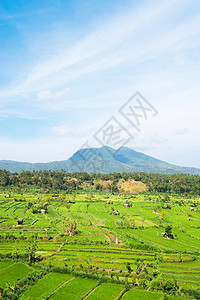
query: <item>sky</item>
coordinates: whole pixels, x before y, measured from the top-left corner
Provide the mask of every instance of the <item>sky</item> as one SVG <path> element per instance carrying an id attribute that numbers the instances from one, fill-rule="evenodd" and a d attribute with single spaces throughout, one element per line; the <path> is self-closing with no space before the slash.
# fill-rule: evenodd
<path id="1" fill-rule="evenodd" d="M 148 1 L 142 0 L 45 0 L 36 1 L 14 0 L 1 0 L 0 5 L 0 160 L 12 160 L 34 162 L 45 162 L 68 159 L 73 153 L 86 145 L 90 147 L 111 146 L 115 148 L 126 146 L 170 163 L 182 166 L 200 167 L 200 83 L 200 0 L 189 0 Z M 117 132 L 124 137 L 116 143 L 113 137 L 104 134 L 113 128 L 117 139 Z M 136 115 L 133 123 L 130 119 L 131 114 L 126 113 L 125 109 L 130 109 L 130 102 Z M 147 106 L 142 111 L 142 103 Z"/>

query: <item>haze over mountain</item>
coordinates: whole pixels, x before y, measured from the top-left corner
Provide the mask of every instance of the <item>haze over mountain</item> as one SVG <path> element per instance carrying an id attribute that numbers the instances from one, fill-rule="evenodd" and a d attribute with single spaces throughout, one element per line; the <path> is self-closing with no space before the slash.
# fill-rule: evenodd
<path id="1" fill-rule="evenodd" d="M 12 172 L 32 171 L 35 170 L 37 171 L 42 170 L 64 170 L 70 173 L 77 172 L 100 173 L 125 172 L 140 172 L 153 173 L 168 174 L 181 173 L 196 174 L 200 175 L 200 169 L 195 168 L 191 167 L 184 167 L 173 165 L 136 151 L 131 149 L 127 147 L 122 147 L 117 150 L 106 146 L 99 148 L 90 148 L 78 150 L 73 156 L 66 160 L 60 161 L 55 161 L 47 163 L 36 163 L 20 162 L 9 160 L 0 160 L 0 169 L 5 169 Z"/>

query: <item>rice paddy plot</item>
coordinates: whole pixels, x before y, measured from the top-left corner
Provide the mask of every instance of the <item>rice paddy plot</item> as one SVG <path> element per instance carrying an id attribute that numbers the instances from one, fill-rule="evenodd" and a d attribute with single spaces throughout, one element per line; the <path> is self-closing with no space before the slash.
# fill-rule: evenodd
<path id="1" fill-rule="evenodd" d="M 11 265 L 4 268 L 0 270 L 0 288 L 1 288 L 5 289 L 8 283 L 12 285 L 16 283 L 18 279 L 22 279 L 28 275 L 32 270 L 33 272 L 33 268 L 27 266 L 27 265 L 20 263 L 15 263 Z"/>
<path id="2" fill-rule="evenodd" d="M 161 300 L 163 299 L 163 295 L 159 293 L 157 293 L 146 291 L 141 290 L 137 289 L 131 289 L 123 295 L 122 300 L 131 300 L 135 299 L 140 300 Z"/>
<path id="3" fill-rule="evenodd" d="M 117 299 L 118 296 L 123 292 L 124 288 L 124 286 L 120 285 L 118 285 L 110 283 L 104 283 L 102 284 L 92 291 L 92 293 L 87 297 L 84 299 L 91 300 L 113 300 Z"/>
<path id="4" fill-rule="evenodd" d="M 63 300 L 69 299 L 72 300 L 77 300 L 84 296 L 85 294 L 90 292 L 95 285 L 98 282 L 92 279 L 77 277 L 76 278 L 70 281 L 70 282 L 66 284 L 62 287 L 55 293 L 49 298 L 52 300 L 58 300 L 56 299 Z"/>
<path id="5" fill-rule="evenodd" d="M 60 287 L 65 283 L 72 279 L 72 275 L 68 274 L 54 273 L 49 273 L 43 277 L 34 285 L 30 287 L 26 293 L 24 293 L 20 299 L 22 300 L 29 299 L 33 299 L 38 300 L 43 299 L 49 295 L 53 292 L 58 288 Z"/>

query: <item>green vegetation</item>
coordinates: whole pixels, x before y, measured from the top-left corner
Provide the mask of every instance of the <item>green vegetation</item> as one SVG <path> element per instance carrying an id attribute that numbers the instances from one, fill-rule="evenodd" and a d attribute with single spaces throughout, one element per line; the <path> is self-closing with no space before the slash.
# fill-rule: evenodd
<path id="1" fill-rule="evenodd" d="M 46 275 L 41 279 L 34 285 L 29 288 L 29 290 L 20 298 L 23 300 L 31 298 L 32 299 L 43 299 L 62 285 L 71 279 L 73 277 L 69 274 L 51 273 L 50 273 Z"/>
<path id="2" fill-rule="evenodd" d="M 111 283 L 103 283 L 103 284 L 96 288 L 87 298 L 87 300 L 97 300 L 95 299 L 104 300 L 113 300 L 117 299 L 117 298 L 124 289 L 124 287 L 120 285 L 116 285 Z"/>
<path id="3" fill-rule="evenodd" d="M 158 293 L 154 293 L 146 291 L 139 290 L 135 289 L 130 289 L 122 298 L 122 300 L 130 300 L 134 299 L 141 300 L 161 300 L 163 299 L 163 295 Z"/>
<path id="4" fill-rule="evenodd" d="M 189 298 L 181 297 L 177 297 L 171 296 L 167 299 L 170 300 L 185 300 Z"/>
<path id="5" fill-rule="evenodd" d="M 143 192 L 148 189 L 150 192 L 169 193 L 173 193 L 185 195 L 189 198 L 194 195 L 199 195 L 200 175 L 177 174 L 169 175 L 149 173 L 151 174 L 143 173 L 124 173 L 100 174 L 74 173 L 72 174 L 65 171 L 24 171 L 20 173 L 11 173 L 5 170 L 0 170 L 0 187 L 11 187 L 11 191 L 14 186 L 20 193 L 21 188 L 29 189 L 33 187 L 37 189 L 42 189 L 44 193 L 48 193 L 53 190 L 56 191 L 66 191 L 70 192 L 80 190 L 94 191 L 123 192 Z M 37 205 L 35 213 L 39 208 L 43 208 L 45 203 Z"/>
<path id="6" fill-rule="evenodd" d="M 18 278 L 22 279 L 28 275 L 32 269 L 29 267 L 21 263 L 14 263 L 16 264 L 9 265 L 0 270 L 0 288 L 3 289 L 6 287 L 8 287 L 16 283 L 18 279 Z"/>
<path id="7" fill-rule="evenodd" d="M 80 278 L 78 277 L 74 279 L 67 284 L 66 284 L 55 293 L 53 295 L 50 299 L 55 300 L 59 299 L 60 300 L 70 299 L 71 300 L 77 300 L 79 299 L 87 293 L 95 286 L 96 282 L 94 280 L 86 278 Z"/>
<path id="8" fill-rule="evenodd" d="M 14 172 L 22 172 L 23 170 L 30 171 L 39 171 L 44 170 L 47 174 L 50 170 L 54 171 L 58 170 L 60 171 L 64 170 L 70 173 L 74 173 L 82 171 L 89 173 L 98 173 L 109 174 L 115 172 L 123 173 L 128 172 L 143 172 L 150 173 L 173 174 L 183 173 L 188 174 L 200 175 L 200 169 L 189 167 L 183 167 L 172 165 L 131 149 L 126 147 L 121 147 L 117 150 L 106 146 L 98 148 L 89 148 L 81 149 L 75 153 L 72 157 L 64 161 L 56 161 L 48 163 L 27 163 L 5 160 L 1 160 L 0 163 L 1 169 L 5 169 Z M 115 181 L 112 185 L 112 191 L 116 191 Z"/>
<path id="9" fill-rule="evenodd" d="M 166 299 L 170 297 L 187 297 L 193 299 L 200 299 L 200 263 L 200 237 L 199 233 L 200 225 L 199 195 L 184 195 L 172 193 L 151 192 L 147 190 L 139 193 L 121 192 L 111 192 L 108 187 L 96 191 L 96 180 L 103 180 L 102 185 L 120 176 L 116 174 L 104 175 L 99 179 L 84 173 L 73 175 L 77 190 L 60 188 L 56 190 L 53 182 L 57 175 L 59 183 L 61 171 L 52 173 L 52 187 L 41 177 L 43 172 L 36 172 L 31 174 L 29 186 L 27 182 L 27 175 L 25 171 L 24 175 L 19 175 L 20 183 L 1 186 L 0 199 L 0 292 L 3 299 L 44 299 L 48 297 L 52 299 L 63 299 L 67 294 L 69 299 L 91 298 L 103 299 L 111 294 L 110 299 L 131 297 L 132 293 L 139 293 L 144 299 L 145 295 Z M 37 187 L 30 183 L 40 177 Z M 40 180 L 44 180 L 43 186 L 39 185 Z M 18 219 L 23 219 L 23 223 L 18 224 Z"/>

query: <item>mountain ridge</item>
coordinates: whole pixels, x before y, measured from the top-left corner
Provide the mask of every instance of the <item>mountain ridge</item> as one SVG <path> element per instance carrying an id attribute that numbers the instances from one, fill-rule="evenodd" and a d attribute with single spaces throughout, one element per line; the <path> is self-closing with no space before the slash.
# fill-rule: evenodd
<path id="1" fill-rule="evenodd" d="M 121 147 L 116 150 L 108 146 L 104 146 L 99 148 L 87 148 L 81 149 L 74 153 L 69 159 L 60 161 L 55 161 L 44 163 L 36 163 L 22 162 L 11 160 L 0 160 L 0 169 L 5 169 L 11 172 L 15 172 L 19 173 L 23 171 L 57 170 L 59 171 L 64 170 L 69 173 L 80 172 L 94 173 L 133 172 L 155 173 L 166 174 L 185 173 L 195 175 L 200 175 L 200 169 L 192 167 L 186 167 L 174 165 L 137 151 L 127 147 Z"/>

